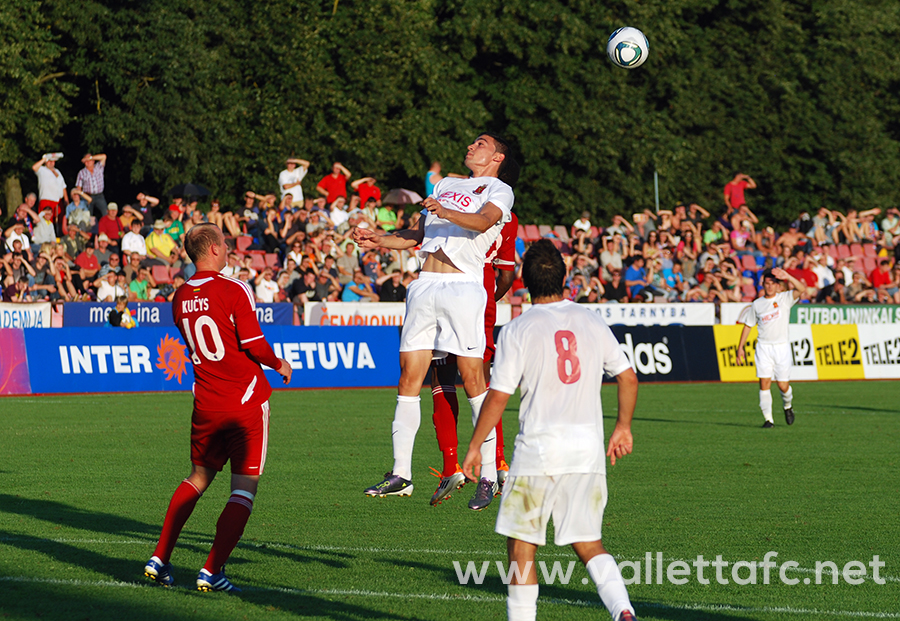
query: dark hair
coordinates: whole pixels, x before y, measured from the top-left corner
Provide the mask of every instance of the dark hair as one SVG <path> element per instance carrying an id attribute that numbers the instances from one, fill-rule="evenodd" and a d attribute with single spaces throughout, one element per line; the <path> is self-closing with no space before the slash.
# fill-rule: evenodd
<path id="1" fill-rule="evenodd" d="M 772 268 L 769 268 L 764 271 L 760 282 L 763 283 L 768 279 L 769 279 L 775 282 L 779 282 L 772 272 Z"/>
<path id="2" fill-rule="evenodd" d="M 211 246 L 219 243 L 220 237 L 220 231 L 216 225 L 209 223 L 204 223 L 192 227 L 185 236 L 184 241 L 184 247 L 188 255 L 194 263 L 206 256 Z"/>
<path id="3" fill-rule="evenodd" d="M 561 296 L 566 275 L 566 266 L 560 253 L 549 239 L 542 239 L 533 243 L 524 256 L 523 271 L 523 280 L 530 293 L 532 299 Z"/>
<path id="4" fill-rule="evenodd" d="M 521 170 L 519 163 L 515 160 L 514 149 L 508 141 L 498 135 L 490 133 L 484 133 L 480 135 L 490 137 L 495 143 L 496 147 L 496 151 L 504 155 L 504 160 L 502 161 L 498 170 L 498 178 L 512 188 L 515 188 L 519 178 Z"/>

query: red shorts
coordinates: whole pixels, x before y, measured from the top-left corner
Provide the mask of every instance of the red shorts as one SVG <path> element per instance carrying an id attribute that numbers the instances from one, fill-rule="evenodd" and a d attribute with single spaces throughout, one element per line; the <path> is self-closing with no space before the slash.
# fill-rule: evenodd
<path id="1" fill-rule="evenodd" d="M 42 211 L 49 206 L 52 210 L 52 217 L 54 220 L 59 216 L 60 212 L 60 201 L 40 200 L 38 207 L 38 212 Z"/>
<path id="2" fill-rule="evenodd" d="M 194 464 L 218 471 L 222 470 L 226 462 L 230 459 L 232 474 L 251 475 L 262 475 L 265 463 L 267 449 L 269 418 L 269 404 L 267 400 L 261 405 L 250 409 L 233 412 L 204 412 L 194 409 L 192 417 L 191 442 L 191 460 Z"/>

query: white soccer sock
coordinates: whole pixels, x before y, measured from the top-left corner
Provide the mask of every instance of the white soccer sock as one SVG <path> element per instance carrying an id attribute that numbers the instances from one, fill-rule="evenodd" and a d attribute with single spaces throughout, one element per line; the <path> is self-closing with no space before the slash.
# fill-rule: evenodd
<path id="1" fill-rule="evenodd" d="M 792 408 L 792 398 L 793 394 L 792 392 L 792 388 L 789 384 L 788 390 L 786 392 L 782 392 L 782 397 L 784 409 Z"/>
<path id="2" fill-rule="evenodd" d="M 394 461 L 393 474 L 411 481 L 412 473 L 412 456 L 415 438 L 417 432 L 420 425 L 421 416 L 419 396 L 412 397 L 398 395 L 394 420 L 392 426 L 392 437 Z"/>
<path id="3" fill-rule="evenodd" d="M 497 482 L 496 457 L 496 429 L 492 429 L 482 444 L 481 449 L 482 462 L 481 477 L 489 480 L 493 482 Z M 473 428 L 477 423 L 482 405 L 488 393 L 486 391 L 480 395 L 468 399 L 473 413 Z"/>
<path id="4" fill-rule="evenodd" d="M 622 612 L 627 610 L 634 614 L 634 609 L 630 602 L 625 584 L 614 558 L 608 554 L 601 554 L 592 558 L 586 565 L 587 571 L 597 586 L 598 593 L 603 603 L 610 613 L 613 619 L 617 619 Z"/>
<path id="5" fill-rule="evenodd" d="M 508 597 L 507 601 L 508 617 L 508 621 L 535 621 L 536 617 L 536 611 L 539 588 L 538 584 L 530 585 L 516 585 L 510 584 L 508 587 Z"/>
<path id="6" fill-rule="evenodd" d="M 759 402 L 762 413 L 766 421 L 774 423 L 774 420 L 772 414 L 772 396 L 770 390 L 760 390 L 759 395 Z"/>

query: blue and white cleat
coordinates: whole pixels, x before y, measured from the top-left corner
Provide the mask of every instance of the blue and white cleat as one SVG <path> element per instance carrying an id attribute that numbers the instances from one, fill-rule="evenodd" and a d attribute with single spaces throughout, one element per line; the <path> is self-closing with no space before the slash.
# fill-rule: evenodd
<path id="1" fill-rule="evenodd" d="M 235 593 L 241 592 L 241 590 L 231 583 L 225 574 L 225 566 L 223 565 L 220 572 L 214 575 L 205 569 L 201 569 L 197 577 L 197 590 L 206 592 L 215 591 L 219 591 Z"/>
<path id="2" fill-rule="evenodd" d="M 174 583 L 174 578 L 172 574 L 173 569 L 171 564 L 164 564 L 158 557 L 154 556 L 146 564 L 144 570 L 144 575 L 148 577 L 164 587 L 171 587 Z"/>

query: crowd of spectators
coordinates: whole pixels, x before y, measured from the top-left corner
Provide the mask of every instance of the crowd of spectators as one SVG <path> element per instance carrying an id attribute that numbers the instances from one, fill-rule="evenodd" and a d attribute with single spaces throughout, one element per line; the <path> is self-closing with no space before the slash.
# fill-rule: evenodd
<path id="1" fill-rule="evenodd" d="M 302 158 L 287 158 L 275 192 L 246 191 L 237 204 L 225 204 L 215 198 L 201 206 L 197 196 L 172 197 L 170 202 L 140 192 L 126 205 L 106 200 L 104 178 L 107 161 L 105 154 L 86 154 L 71 191 L 55 164 L 63 154 L 47 154 L 33 165 L 40 191 L 28 194 L 4 229 L 1 256 L 3 301 L 166 301 L 195 271 L 181 244 L 185 233 L 198 223 L 211 222 L 222 228 L 231 247 L 224 273 L 250 284 L 259 302 L 291 302 L 299 309 L 313 301 L 402 301 L 420 266 L 414 251 L 360 251 L 350 237 L 354 226 L 388 231 L 415 226 L 420 214 L 417 205 L 384 200 L 374 176 L 352 177 L 351 171 L 337 161 L 315 186 L 315 196 L 303 196 L 302 185 L 312 164 Z M 672 209 L 614 216 L 606 223 L 595 222 L 587 211 L 570 226 L 522 226 L 516 243 L 519 256 L 537 237 L 550 237 L 564 253 L 569 270 L 565 294 L 576 302 L 740 302 L 755 298 L 763 269 L 780 266 L 807 284 L 806 300 L 824 303 L 900 303 L 900 272 L 895 259 L 900 250 L 900 212 L 896 209 L 841 212 L 823 207 L 812 217 L 804 211 L 783 233 L 763 224 L 747 206 L 744 191 L 757 186 L 751 177 L 739 173 L 723 189 L 725 207 L 715 215 L 697 203 L 679 204 Z M 424 176 L 426 189 L 442 178 L 436 161 Z M 527 291 L 518 278 L 508 296 L 527 300 Z"/>

